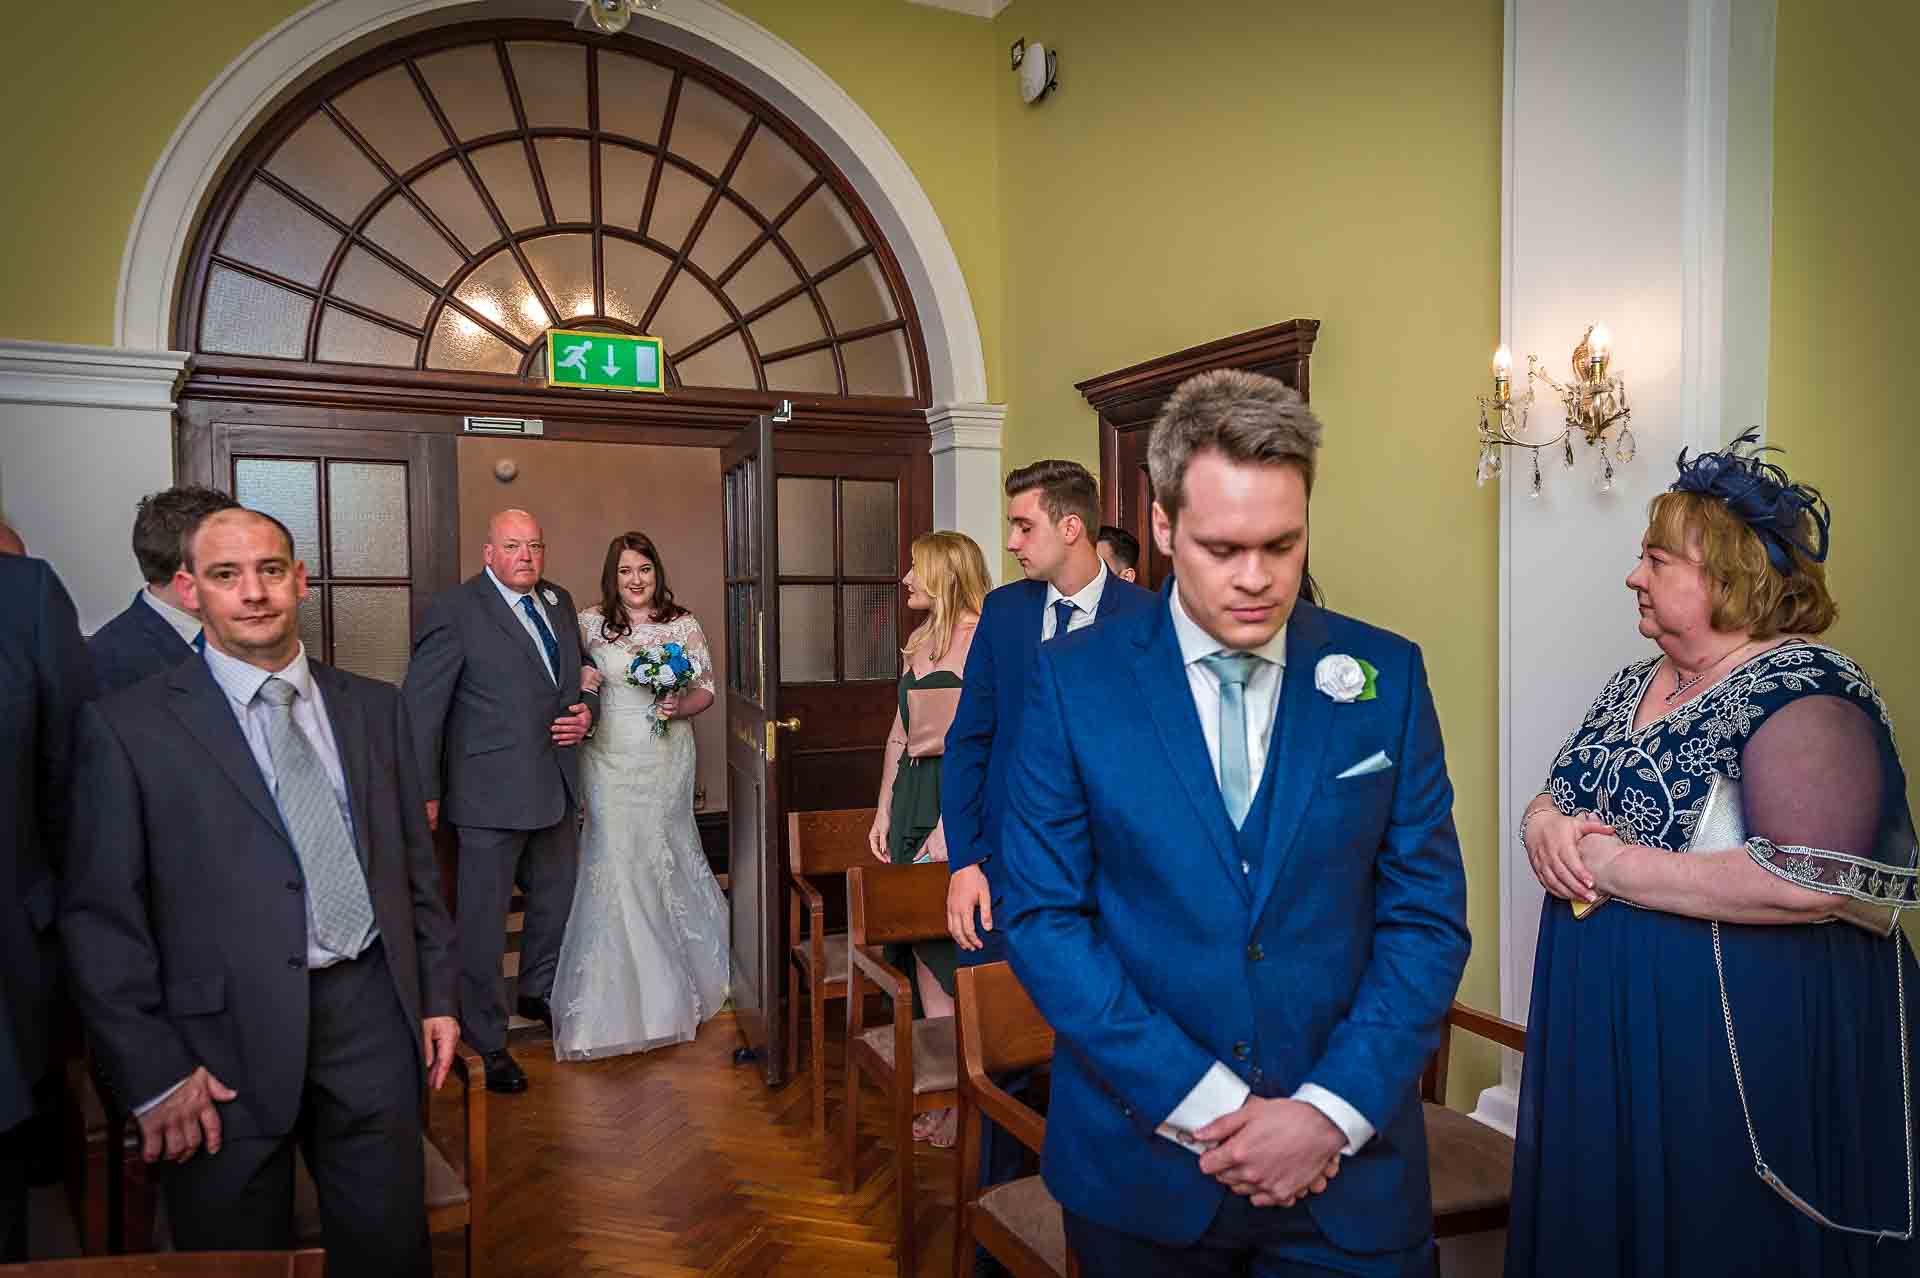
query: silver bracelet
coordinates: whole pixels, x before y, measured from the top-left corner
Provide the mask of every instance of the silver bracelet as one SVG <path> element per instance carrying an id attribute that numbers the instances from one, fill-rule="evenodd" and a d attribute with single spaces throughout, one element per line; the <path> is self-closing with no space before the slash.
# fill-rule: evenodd
<path id="1" fill-rule="evenodd" d="M 1525 812 L 1518 826 L 1518 836 L 1524 850 L 1526 844 L 1526 833 L 1530 821 L 1536 817 L 1550 810 L 1558 810 L 1551 806 L 1544 809 L 1531 807 Z"/>

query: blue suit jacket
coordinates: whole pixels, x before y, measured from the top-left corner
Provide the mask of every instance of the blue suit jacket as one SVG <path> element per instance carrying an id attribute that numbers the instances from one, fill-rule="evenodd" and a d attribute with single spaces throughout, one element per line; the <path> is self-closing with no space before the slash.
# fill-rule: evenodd
<path id="1" fill-rule="evenodd" d="M 1022 580 L 997 588 L 987 595 L 964 670 L 964 689 L 946 740 L 941 779 L 942 816 L 951 870 L 977 864 L 996 850 L 1005 813 L 1006 779 L 1027 702 L 1027 684 L 1040 643 L 1047 587 L 1044 581 Z M 1096 628 L 1111 619 L 1150 611 L 1156 598 L 1152 592 L 1110 575 L 1095 617 Z"/>
<path id="2" fill-rule="evenodd" d="M 1419 649 L 1405 639 L 1302 602 L 1292 615 L 1267 783 L 1275 789 L 1249 874 L 1219 792 L 1164 597 L 1155 608 L 1046 647 L 1039 656 L 1013 773 L 999 862 L 1013 966 L 1066 1049 L 1056 1055 L 1044 1160 L 1046 1183 L 1067 1209 L 1112 1227 L 1183 1246 L 1203 1233 L 1227 1190 L 1199 1171 L 1196 1156 L 1153 1133 L 1217 1060 L 1236 1070 L 1258 1096 L 1289 1096 L 1303 1081 L 1321 1085 L 1355 1106 L 1377 1132 L 1308 1209 L 1327 1238 L 1351 1252 L 1380 1252 L 1416 1246 L 1432 1229 L 1426 1146 L 1417 1085 L 1466 962 L 1465 884 L 1440 733 Z M 1337 652 L 1365 659 L 1378 669 L 1376 698 L 1340 705 L 1315 688 L 1316 662 Z M 1388 769 L 1341 780 L 1340 774 L 1380 751 L 1393 761 Z"/>
<path id="3" fill-rule="evenodd" d="M 136 595 L 130 606 L 87 639 L 87 649 L 93 663 L 99 691 L 103 695 L 140 682 L 152 675 L 171 670 L 195 651 L 158 612 Z"/>

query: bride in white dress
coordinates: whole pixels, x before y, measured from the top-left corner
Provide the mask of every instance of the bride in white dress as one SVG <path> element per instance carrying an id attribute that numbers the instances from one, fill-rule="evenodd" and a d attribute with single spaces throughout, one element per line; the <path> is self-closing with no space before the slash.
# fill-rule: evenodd
<path id="1" fill-rule="evenodd" d="M 551 998 L 555 1055 L 560 1060 L 598 1059 L 686 1041 L 725 1003 L 729 980 L 728 907 L 703 853 L 694 821 L 695 747 L 690 719 L 714 704 L 709 647 L 697 619 L 674 603 L 657 550 L 646 535 L 629 531 L 610 542 L 602 576 L 602 603 L 580 613 L 582 650 L 600 681 L 600 715 L 593 736 L 582 745 L 581 769 L 586 811 L 577 886 Z M 639 649 L 676 642 L 696 660 L 700 674 L 694 686 L 656 701 L 652 691 L 629 685 L 626 674 Z M 655 717 L 665 718 L 664 735 L 653 732 Z"/>

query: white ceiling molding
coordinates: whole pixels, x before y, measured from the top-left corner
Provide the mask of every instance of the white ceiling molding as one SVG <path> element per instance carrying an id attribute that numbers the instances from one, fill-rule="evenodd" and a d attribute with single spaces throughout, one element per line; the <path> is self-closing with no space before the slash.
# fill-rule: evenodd
<path id="1" fill-rule="evenodd" d="M 995 18 L 1008 7 L 1012 0 L 906 0 L 911 4 L 947 10 L 985 19 Z"/>

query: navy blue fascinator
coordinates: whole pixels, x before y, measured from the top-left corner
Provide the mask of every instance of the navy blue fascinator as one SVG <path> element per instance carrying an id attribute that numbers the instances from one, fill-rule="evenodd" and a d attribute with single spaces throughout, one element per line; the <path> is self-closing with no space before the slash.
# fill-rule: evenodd
<path id="1" fill-rule="evenodd" d="M 1797 549 L 1814 562 L 1825 562 L 1829 547 L 1830 509 L 1816 489 L 1793 481 L 1780 466 L 1761 459 L 1763 454 L 1782 450 L 1760 444 L 1758 428 L 1745 432 L 1720 451 L 1700 453 L 1690 460 L 1684 447 L 1677 460 L 1679 475 L 1668 491 L 1702 494 L 1719 500 L 1758 535 L 1773 567 L 1785 577 L 1794 574 L 1794 564 L 1788 548 Z M 1807 535 L 1809 523 L 1816 536 L 1811 545 Z"/>

